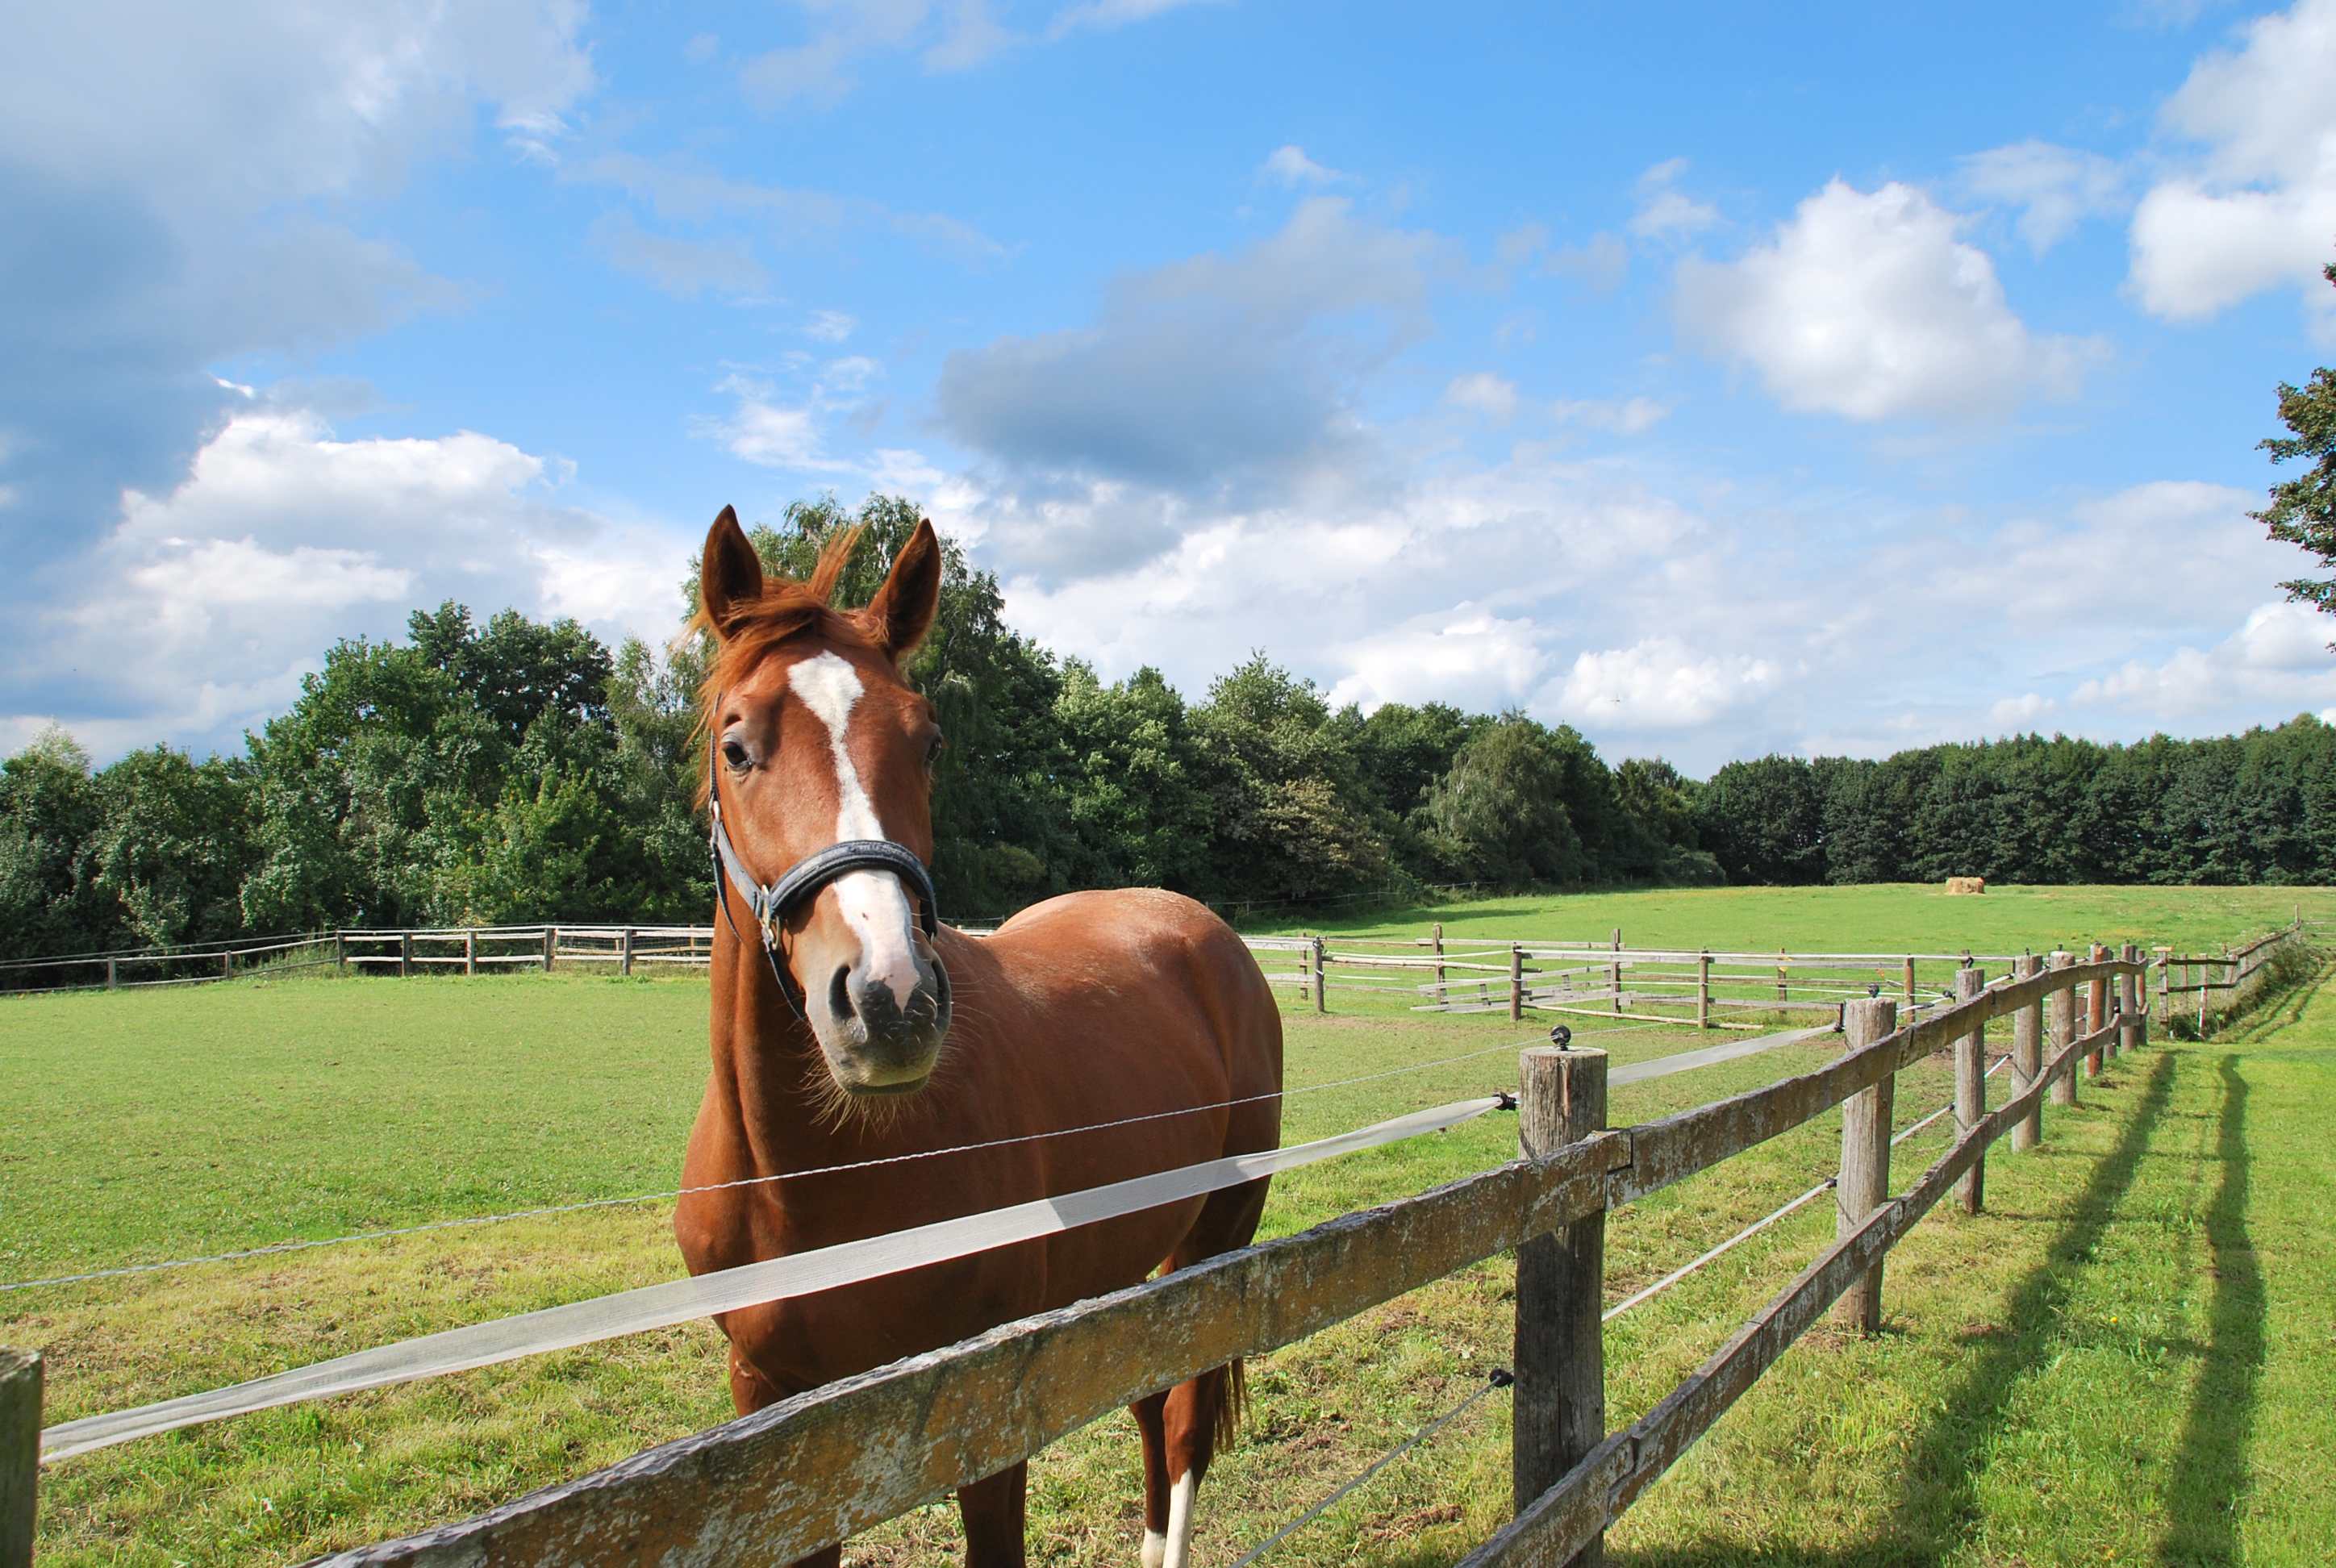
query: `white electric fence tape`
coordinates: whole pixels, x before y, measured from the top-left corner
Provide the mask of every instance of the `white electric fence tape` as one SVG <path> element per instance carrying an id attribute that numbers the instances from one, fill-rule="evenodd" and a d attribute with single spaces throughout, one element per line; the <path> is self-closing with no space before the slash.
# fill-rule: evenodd
<path id="1" fill-rule="evenodd" d="M 1640 1082 L 1746 1057 L 1835 1032 L 1832 1025 L 1818 1027 L 1737 1040 L 1718 1046 L 1669 1056 L 1613 1069 L 1607 1078 L 1610 1087 Z"/>
<path id="2" fill-rule="evenodd" d="M 1072 1127 L 691 1187 L 444 1220 L 310 1240 L 296 1240 L 189 1258 L 122 1266 L 73 1274 L 0 1283 L 0 1293 L 84 1282 L 371 1241 L 667 1200 L 700 1193 L 755 1186 L 1018 1144 L 1217 1110 L 1278 1097 L 1283 1099 L 1455 1065 L 1536 1045 L 1538 1040 L 1526 1040 L 1370 1074 L 1262 1095 Z M 1583 1031 L 1575 1037 L 1635 1032 L 1662 1025 L 1642 1025 L 1615 1029 Z M 1737 1043 L 1737 1051 L 1789 1042 L 1788 1036 Z M 1698 1052 L 1663 1060 L 1699 1066 L 1707 1053 Z"/>
<path id="3" fill-rule="evenodd" d="M 42 1433 L 41 1458 L 48 1463 L 164 1431 L 290 1404 L 462 1371 L 832 1289 L 1157 1207 L 1337 1156 L 1457 1125 L 1500 1106 L 1500 1096 L 1453 1103 L 1290 1148 L 1230 1157 L 753 1264 L 485 1322 L 385 1346 L 215 1390 L 57 1425 Z"/>

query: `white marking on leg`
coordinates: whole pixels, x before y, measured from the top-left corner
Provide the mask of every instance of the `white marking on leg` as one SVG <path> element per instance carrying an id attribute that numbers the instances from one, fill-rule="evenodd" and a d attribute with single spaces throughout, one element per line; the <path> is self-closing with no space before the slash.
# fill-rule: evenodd
<path id="1" fill-rule="evenodd" d="M 1194 1502 L 1198 1484 L 1188 1469 L 1175 1483 L 1171 1492 L 1169 1525 L 1164 1544 L 1163 1568 L 1186 1568 L 1190 1560 Z"/>
<path id="2" fill-rule="evenodd" d="M 891 989 L 898 1005 L 905 1009 L 920 976 L 910 931 L 912 919 L 905 891 L 897 877 L 881 872 L 850 872 L 832 883 L 846 921 L 858 935 L 861 949 L 861 970 L 869 979 Z M 889 839 L 857 774 L 847 747 L 851 714 L 865 689 L 852 665 L 831 651 L 797 663 L 789 673 L 790 687 L 827 728 L 839 787 L 836 841 Z"/>
<path id="3" fill-rule="evenodd" d="M 1144 1534 L 1141 1555 L 1142 1568 L 1163 1568 L 1166 1548 L 1166 1536 L 1147 1527 Z"/>

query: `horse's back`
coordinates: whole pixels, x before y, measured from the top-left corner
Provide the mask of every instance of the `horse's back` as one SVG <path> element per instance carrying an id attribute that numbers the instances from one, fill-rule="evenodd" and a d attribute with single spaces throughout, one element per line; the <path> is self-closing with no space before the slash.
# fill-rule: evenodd
<path id="1" fill-rule="evenodd" d="M 1051 1039 L 1070 1047 L 1101 1037 L 1138 1038 L 1172 1052 L 1206 1050 L 1216 1057 L 1227 1098 L 1273 1093 L 1281 1085 L 1282 1036 L 1280 1011 L 1265 979 L 1238 934 L 1204 906 L 1182 895 L 1153 888 L 1070 892 L 1025 909 L 980 942 L 983 973 L 1010 990 L 1017 1003 L 1046 1021 Z M 1105 1037 L 1086 1033 L 1101 1025 Z"/>

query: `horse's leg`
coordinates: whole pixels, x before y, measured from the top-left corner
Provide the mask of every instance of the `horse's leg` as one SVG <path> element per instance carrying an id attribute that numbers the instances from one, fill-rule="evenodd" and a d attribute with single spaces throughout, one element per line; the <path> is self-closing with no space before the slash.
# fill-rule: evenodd
<path id="1" fill-rule="evenodd" d="M 1141 1435 L 1145 1484 L 1145 1523 L 1141 1558 L 1142 1568 L 1163 1568 L 1170 1512 L 1170 1482 L 1164 1419 L 1168 1390 L 1138 1400 L 1128 1407 Z"/>
<path id="2" fill-rule="evenodd" d="M 1021 1462 L 982 1480 L 958 1488 L 958 1499 L 965 1534 L 968 1568 L 1023 1568 L 1025 1557 L 1027 1461 Z"/>
<path id="3" fill-rule="evenodd" d="M 785 1396 L 778 1387 L 750 1365 L 734 1346 L 727 1358 L 734 1403 L 739 1414 L 745 1415 L 775 1403 Z M 840 1568 L 842 1546 L 840 1543 L 822 1548 L 795 1562 L 792 1568 Z"/>
<path id="4" fill-rule="evenodd" d="M 1162 1413 L 1163 1460 L 1158 1483 L 1153 1480 L 1151 1433 L 1146 1432 L 1148 1517 L 1163 1534 L 1158 1563 L 1152 1559 L 1153 1537 L 1147 1528 L 1145 1568 L 1189 1568 L 1197 1491 L 1221 1440 L 1230 1442 L 1241 1403 L 1241 1362 L 1202 1373 L 1168 1391 Z M 1213 1193 L 1170 1261 L 1170 1268 L 1188 1267 L 1204 1258 L 1245 1246 L 1253 1236 L 1267 1194 L 1268 1183 L 1262 1181 Z M 1164 1510 L 1159 1505 L 1160 1492 L 1166 1491 Z"/>

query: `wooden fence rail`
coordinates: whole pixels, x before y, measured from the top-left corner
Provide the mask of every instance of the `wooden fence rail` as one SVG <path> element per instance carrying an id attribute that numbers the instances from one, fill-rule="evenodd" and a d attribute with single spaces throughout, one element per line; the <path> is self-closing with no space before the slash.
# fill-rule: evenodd
<path id="1" fill-rule="evenodd" d="M 2040 1099 L 2088 1054 L 2136 1046 L 2139 1018 L 2107 1007 L 2146 966 L 2127 955 L 2072 964 L 1993 984 L 1929 1017 L 1890 1028 L 1816 1071 L 1622 1130 L 1604 1130 L 1604 1054 L 1537 1049 L 1522 1066 L 1524 1155 L 1508 1164 L 978 1337 L 825 1387 L 458 1523 L 319 1560 L 337 1565 L 791 1563 L 1020 1460 L 1101 1416 L 1228 1360 L 1277 1349 L 1501 1251 L 1557 1237 L 1570 1265 L 1519 1271 L 1520 1371 L 1534 1365 L 1526 1340 L 1576 1347 L 1517 1383 L 1518 1428 L 1558 1433 L 1533 1462 L 1557 1479 L 1531 1492 L 1521 1463 L 1518 1517 L 1469 1560 L 1471 1566 L 1567 1563 L 1710 1426 L 1851 1282 L 1874 1271 L 1887 1251 L 2005 1133 L 2040 1114 Z M 2102 998 L 2107 1025 L 2087 1035 L 2069 1028 L 2008 1103 L 1964 1126 L 1950 1152 L 1903 1195 L 1878 1203 L 1689 1378 L 1638 1423 L 1577 1453 L 1602 1427 L 1602 1378 L 1584 1380 L 1582 1360 L 1597 1350 L 1596 1308 L 1603 1216 L 1802 1125 L 2010 1014 L 2030 1025 L 2055 995 L 2078 988 Z M 0 1430 L 0 1543 L 7 1540 L 9 1501 L 30 1496 L 39 1393 L 34 1377 L 29 1427 L 21 1412 Z M 21 1378 L 0 1368 L 0 1413 L 24 1404 Z M 1567 1141 L 1537 1152 L 1554 1125 Z"/>

